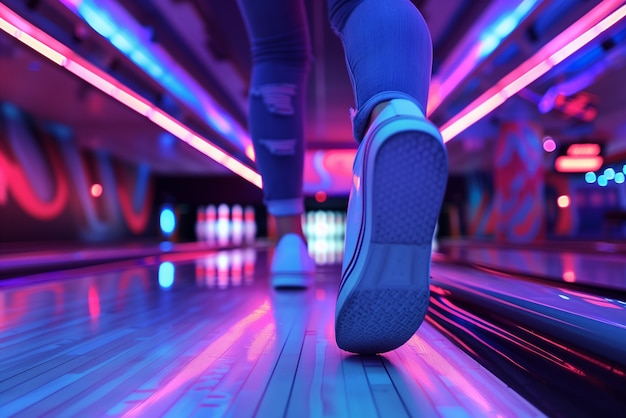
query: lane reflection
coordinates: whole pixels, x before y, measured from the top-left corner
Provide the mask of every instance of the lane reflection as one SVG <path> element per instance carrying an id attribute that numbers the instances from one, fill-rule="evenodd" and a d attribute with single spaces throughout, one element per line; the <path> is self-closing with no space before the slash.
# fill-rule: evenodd
<path id="1" fill-rule="evenodd" d="M 253 285 L 255 277 L 255 267 L 257 263 L 257 251 L 253 248 L 241 248 L 225 251 L 212 252 L 195 260 L 195 281 L 198 286 L 211 289 L 215 288 L 224 290 L 230 287 L 238 287 L 244 285 Z"/>
<path id="2" fill-rule="evenodd" d="M 439 251 L 455 260 L 461 260 L 485 266 L 524 274 L 537 275 L 565 282 L 591 284 L 599 286 L 605 286 L 616 289 L 626 290 L 626 259 L 617 255 L 575 253 L 571 252 L 546 251 L 522 249 L 514 249 L 487 247 L 473 247 L 447 246 L 440 246 Z"/>

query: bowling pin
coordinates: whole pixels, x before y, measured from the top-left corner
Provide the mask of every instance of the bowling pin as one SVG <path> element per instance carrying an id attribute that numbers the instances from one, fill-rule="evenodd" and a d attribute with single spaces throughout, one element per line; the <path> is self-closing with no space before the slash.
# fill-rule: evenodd
<path id="1" fill-rule="evenodd" d="M 216 241 L 216 234 L 217 214 L 217 210 L 215 205 L 209 205 L 206 207 L 205 218 L 205 233 L 204 237 L 206 242 L 212 245 L 214 245 Z"/>
<path id="2" fill-rule="evenodd" d="M 231 238 L 233 245 L 237 246 L 241 245 L 244 239 L 244 219 L 243 210 L 241 205 L 236 204 L 232 207 L 231 216 Z"/>
<path id="3" fill-rule="evenodd" d="M 230 237 L 230 210 L 228 205 L 224 204 L 220 204 L 217 209 L 217 222 L 216 227 L 217 239 L 218 245 L 223 246 L 228 245 Z"/>
<path id="4" fill-rule="evenodd" d="M 326 236 L 327 232 L 327 222 L 326 213 L 320 210 L 316 211 L 315 218 L 315 229 L 314 234 L 318 239 Z"/>
<path id="5" fill-rule="evenodd" d="M 206 221 L 205 207 L 200 206 L 197 210 L 196 222 L 195 226 L 196 240 L 197 242 L 201 242 L 205 241 Z"/>
<path id="6" fill-rule="evenodd" d="M 257 228 L 254 208 L 251 206 L 246 206 L 244 212 L 244 228 L 245 244 L 253 244 L 256 238 Z"/>

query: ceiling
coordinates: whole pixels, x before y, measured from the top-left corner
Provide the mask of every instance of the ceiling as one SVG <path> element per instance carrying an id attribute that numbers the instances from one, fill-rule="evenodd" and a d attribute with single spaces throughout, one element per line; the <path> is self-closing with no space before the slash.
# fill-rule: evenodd
<path id="1" fill-rule="evenodd" d="M 501 121 L 520 118 L 533 121 L 546 134 L 565 142 L 594 138 L 605 141 L 607 153 L 614 158 L 625 158 L 626 147 L 626 84 L 622 81 L 626 61 L 626 20 L 623 20 L 571 57 L 528 86 L 495 111 L 448 143 L 451 170 L 457 173 L 489 169 L 492 163 L 491 152 Z M 155 172 L 165 174 L 226 174 L 225 169 L 73 75 L 46 60 L 5 33 L 0 31 L 0 101 L 11 103 L 40 119 L 69 126 L 82 147 L 106 152 L 131 162 L 149 165 Z M 238 124 L 245 128 L 250 61 L 248 40 L 235 2 L 219 0 L 136 0 L 132 1 L 84 0 L 100 5 L 113 13 L 122 25 L 132 26 L 151 48 L 167 58 L 163 66 L 169 70 L 174 65 L 178 66 Z M 2 0 L 8 7 L 83 57 L 245 162 L 252 163 L 210 127 L 198 111 L 149 75 L 85 22 L 68 4 L 78 4 L 81 0 Z M 466 78 L 450 92 L 430 117 L 441 127 L 483 92 L 538 51 L 547 43 L 600 3 L 592 0 L 524 0 L 533 3 L 533 9 L 484 60 L 475 64 Z M 327 23 L 325 1 L 306 0 L 315 58 L 310 75 L 306 131 L 308 149 L 335 149 L 354 148 L 348 109 L 354 105 L 341 44 Z M 433 80 L 444 80 L 464 51 L 474 46 L 482 34 L 500 20 L 504 12 L 520 5 L 523 0 L 497 1 L 473 0 L 424 0 L 414 1 L 427 20 L 432 35 L 434 51 Z M 538 110 L 539 102 L 551 92 L 566 92 L 570 100 L 584 96 L 598 115 L 587 121 L 557 109 L 542 113 Z"/>

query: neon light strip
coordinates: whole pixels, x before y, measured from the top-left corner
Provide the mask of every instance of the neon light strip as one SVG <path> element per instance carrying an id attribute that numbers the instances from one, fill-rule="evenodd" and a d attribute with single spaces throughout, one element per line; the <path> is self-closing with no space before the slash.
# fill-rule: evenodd
<path id="1" fill-rule="evenodd" d="M 149 31 L 135 20 L 117 0 L 59 0 L 82 20 L 153 79 L 200 117 L 223 138 L 227 140 L 255 162 L 255 157 L 251 139 L 246 130 L 223 109 L 219 105 L 211 95 L 207 93 L 201 85 L 162 48 L 150 41 Z"/>
<path id="2" fill-rule="evenodd" d="M 547 44 L 534 55 L 504 77 L 491 88 L 481 95 L 458 114 L 440 128 L 445 143 L 451 140 L 456 136 L 494 110 L 511 97 L 546 73 L 551 69 L 576 52 L 626 16 L 626 5 L 622 5 L 618 10 L 614 9 L 622 4 L 624 0 L 605 0 Z"/>
<path id="3" fill-rule="evenodd" d="M 132 90 L 80 57 L 68 48 L 22 18 L 4 5 L 0 3 L 0 28 L 5 32 L 65 69 L 74 74 L 136 112 L 146 117 L 154 123 L 188 144 L 205 155 L 258 187 L 262 189 L 262 182 L 260 174 L 242 163 L 184 125 L 171 116 L 154 106 Z"/>
<path id="4" fill-rule="evenodd" d="M 559 156 L 555 162 L 555 167 L 558 172 L 583 172 L 596 171 L 602 166 L 604 159 L 599 156 L 587 157 Z"/>
<path id="5" fill-rule="evenodd" d="M 478 23 L 486 26 L 480 35 L 473 35 L 478 38 L 470 48 L 464 47 L 464 43 L 457 45 L 456 49 L 464 52 L 462 59 L 454 59 L 454 52 L 451 60 L 445 64 L 443 72 L 449 75 L 438 74 L 432 79 L 427 108 L 428 117 L 438 108 L 448 95 L 464 81 L 472 71 L 490 55 L 531 13 L 538 4 L 538 0 L 524 0 L 512 10 L 508 10 L 500 14 L 495 21 L 488 24 Z M 486 13 L 492 15 L 494 13 Z"/>
<path id="6" fill-rule="evenodd" d="M 18 26 L 13 25 L 8 21 L 0 18 L 0 29 L 9 34 L 58 65 L 64 65 L 66 60 L 65 56 L 32 36 L 27 32 L 30 32 L 28 26 L 20 23 L 24 23 L 17 19 L 10 19 L 17 22 Z M 5 7 L 1 3 L 0 6 Z"/>

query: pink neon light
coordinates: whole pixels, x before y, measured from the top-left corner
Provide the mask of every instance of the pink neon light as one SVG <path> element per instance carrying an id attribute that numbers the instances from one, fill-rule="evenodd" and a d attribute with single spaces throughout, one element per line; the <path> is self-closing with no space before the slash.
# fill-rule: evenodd
<path id="1" fill-rule="evenodd" d="M 58 65 L 62 65 L 65 63 L 66 57 L 62 54 L 56 51 L 18 28 L 5 19 L 0 17 L 0 29 L 9 34 Z M 0 16 L 5 14 L 4 9 L 0 9 Z"/>
<path id="2" fill-rule="evenodd" d="M 196 135 L 191 135 L 188 141 L 190 145 L 205 155 L 216 161 L 248 181 L 260 188 L 262 188 L 262 181 L 261 177 L 258 173 L 231 157 L 230 157 L 223 151 Z"/>
<path id="3" fill-rule="evenodd" d="M 16 31 L 18 31 L 17 27 L 16 27 L 3 18 L 0 18 L 0 29 L 12 36 L 15 36 Z"/>
<path id="4" fill-rule="evenodd" d="M 187 143 L 191 134 L 190 130 L 170 116 L 162 111 L 157 109 L 149 114 L 148 118 L 154 123 L 172 134 Z"/>
<path id="5" fill-rule="evenodd" d="M 245 155 L 253 161 L 257 160 L 256 159 L 255 151 L 254 148 L 253 144 L 248 144 L 246 147 L 245 151 Z"/>
<path id="6" fill-rule="evenodd" d="M 552 138 L 548 137 L 547 137 L 543 143 L 543 149 L 547 152 L 554 152 L 556 149 L 556 143 Z"/>
<path id="7" fill-rule="evenodd" d="M 59 0 L 67 6 L 73 6 L 74 9 L 76 9 L 79 7 L 83 0 Z"/>
<path id="8" fill-rule="evenodd" d="M 560 172 L 579 172 L 596 171 L 603 165 L 603 158 L 599 156 L 589 157 L 560 156 L 556 158 L 555 165 L 556 170 Z"/>
<path id="9" fill-rule="evenodd" d="M 64 66 L 67 57 L 39 41 L 30 35 L 26 33 L 20 31 L 17 32 L 15 37 L 19 40 L 39 53 L 58 65 Z"/>
<path id="10" fill-rule="evenodd" d="M 577 51 L 626 16 L 626 4 L 615 10 L 623 1 L 619 0 L 607 0 L 602 2 L 592 10 L 551 41 L 534 55 L 504 77 L 491 88 L 481 95 L 449 121 L 442 126 L 441 131 L 444 141 L 447 142 L 494 110 L 510 97 L 543 75 L 553 67 Z M 484 103 L 490 103 L 486 107 Z"/>
<path id="11" fill-rule="evenodd" d="M 506 99 L 499 94 L 497 94 L 483 100 L 482 101 L 484 95 L 481 96 L 466 108 L 455 118 L 446 124 L 441 128 L 441 132 L 444 143 L 449 141 L 455 137 L 460 133 L 469 127 L 501 105 Z"/>
<path id="12" fill-rule="evenodd" d="M 501 90 L 505 97 L 507 99 L 513 96 L 546 73 L 553 67 L 547 63 L 548 62 L 543 61 L 541 62 L 524 73 Z"/>
<path id="13" fill-rule="evenodd" d="M 113 83 L 105 79 L 91 70 L 73 60 L 68 60 L 66 63 L 65 68 L 77 76 L 88 82 L 88 83 L 109 95 L 113 94 L 113 93 L 116 88 Z"/>
<path id="14" fill-rule="evenodd" d="M 568 147 L 567 151 L 567 155 L 572 156 L 598 156 L 601 151 L 599 144 L 589 143 L 584 144 L 572 144 Z"/>
<path id="15" fill-rule="evenodd" d="M 123 90 L 118 89 L 114 92 L 113 97 L 128 107 L 140 114 L 145 116 L 149 115 L 153 108 L 151 105 Z"/>
<path id="16" fill-rule="evenodd" d="M 590 31 L 583 34 L 579 37 L 567 45 L 550 56 L 549 59 L 551 65 L 555 65 L 561 62 L 599 35 L 595 34 Z"/>
<path id="17" fill-rule="evenodd" d="M 23 19 L 1 3 L 0 6 L 0 29 L 12 36 L 54 62 L 64 67 L 69 71 L 138 113 L 148 117 L 151 121 L 169 132 L 238 175 L 262 189 L 261 176 L 255 171 L 212 144 L 206 139 L 192 133 L 192 131 L 169 115 L 153 107 L 138 94 L 120 83 L 101 70 L 87 62 L 63 45 Z M 80 0 L 65 1 L 74 5 L 80 4 Z M 224 120 L 219 118 L 220 126 L 225 129 Z M 9 22 L 16 22 L 17 26 Z"/>
<path id="18" fill-rule="evenodd" d="M 40 220 L 48 220 L 53 219 L 60 215 L 64 209 L 66 209 L 70 194 L 68 182 L 64 174 L 63 166 L 59 159 L 48 144 L 46 144 L 46 154 L 50 156 L 50 162 L 54 173 L 54 177 L 57 182 L 55 195 L 51 201 L 42 201 L 37 195 L 33 189 L 24 171 L 20 165 L 10 160 L 0 152 L 0 172 L 4 173 L 9 180 L 8 184 L 8 188 L 14 198 L 22 209 L 31 216 Z"/>

